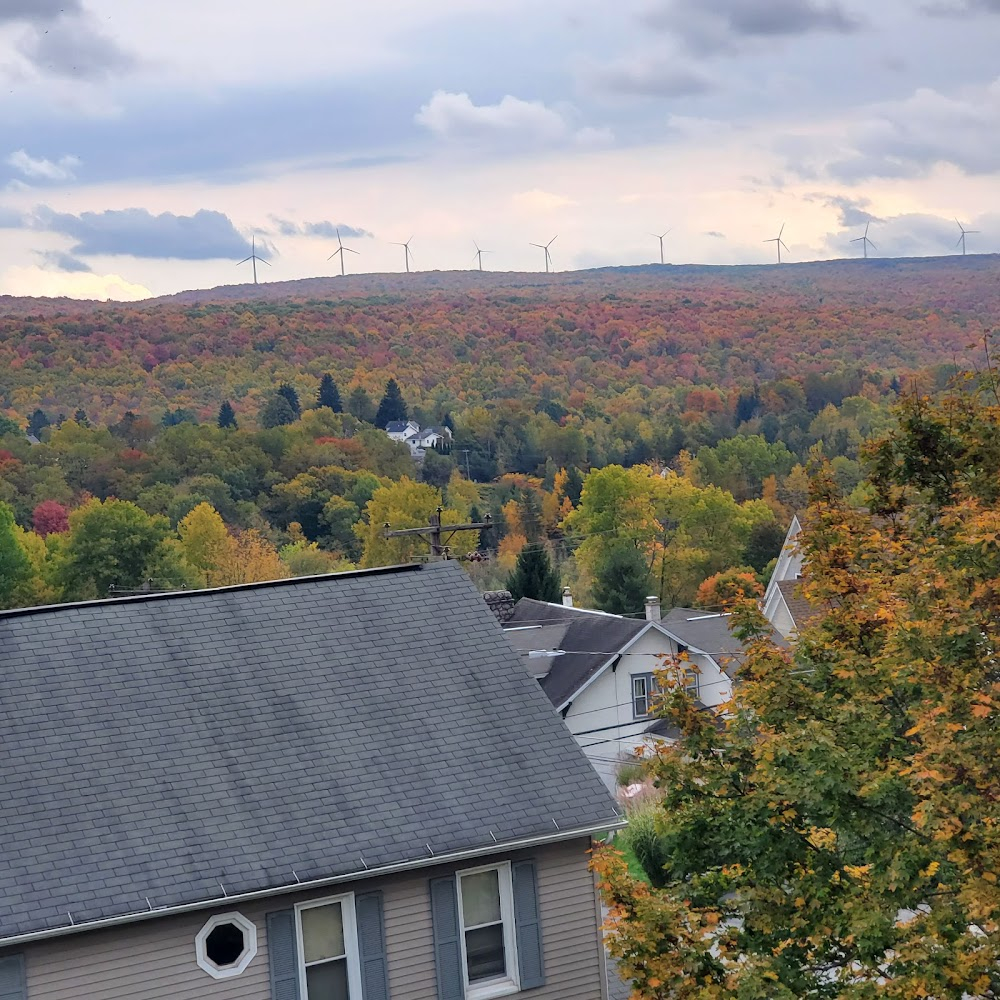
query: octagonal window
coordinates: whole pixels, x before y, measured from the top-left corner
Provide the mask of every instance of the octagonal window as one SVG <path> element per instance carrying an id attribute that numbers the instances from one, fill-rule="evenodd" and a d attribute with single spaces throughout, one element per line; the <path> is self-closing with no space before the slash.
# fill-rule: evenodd
<path id="1" fill-rule="evenodd" d="M 216 979 L 230 978 L 243 972 L 257 953 L 257 930 L 254 924 L 237 911 L 213 916 L 209 919 L 196 936 L 196 953 L 199 967 Z"/>

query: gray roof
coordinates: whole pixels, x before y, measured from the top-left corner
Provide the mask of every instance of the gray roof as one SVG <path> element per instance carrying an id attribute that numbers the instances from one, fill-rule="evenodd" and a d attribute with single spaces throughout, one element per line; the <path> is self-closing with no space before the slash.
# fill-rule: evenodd
<path id="1" fill-rule="evenodd" d="M 407 420 L 399 421 L 389 421 L 384 429 L 388 433 L 401 433 L 407 430 L 411 422 Z"/>
<path id="2" fill-rule="evenodd" d="M 730 630 L 730 614 L 714 613 L 696 609 L 675 608 L 662 617 L 661 625 L 685 645 L 710 655 L 728 675 L 733 676 L 743 660 L 745 653 L 742 643 Z M 788 645 L 776 631 L 772 630 L 772 641 L 783 647 Z"/>
<path id="3" fill-rule="evenodd" d="M 0 842 L 0 939 L 68 926 L 115 916 L 214 899 L 228 895 L 289 887 L 295 882 L 361 874 L 364 865 L 419 864 L 430 855 L 487 848 L 494 844 L 615 822 L 611 799 L 534 681 L 521 669 L 489 610 L 457 563 L 442 563 L 183 594 L 157 595 L 0 614 Z"/>
<path id="4" fill-rule="evenodd" d="M 551 627 L 533 637 L 532 631 L 507 633 L 519 649 L 564 649 L 566 654 L 551 658 L 549 673 L 539 680 L 542 688 L 556 707 L 562 706 L 616 654 L 649 623 L 643 619 L 637 620 L 522 598 L 505 625 L 505 629 L 538 624 Z"/>

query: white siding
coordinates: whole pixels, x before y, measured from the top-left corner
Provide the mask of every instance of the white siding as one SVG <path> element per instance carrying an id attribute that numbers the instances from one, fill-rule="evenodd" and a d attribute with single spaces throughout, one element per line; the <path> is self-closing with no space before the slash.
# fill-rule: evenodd
<path id="1" fill-rule="evenodd" d="M 436 989 L 428 880 L 456 869 L 440 866 L 392 878 L 373 880 L 211 910 L 60 938 L 24 947 L 30 1000 L 270 1000 L 270 988 L 265 915 L 300 902 L 353 890 L 358 893 L 377 888 L 383 891 L 390 991 L 393 1000 L 434 1000 Z M 589 839 L 578 840 L 508 855 L 512 859 L 534 858 L 537 866 L 547 985 L 523 994 L 535 1000 L 600 1000 L 602 968 L 593 879 L 588 869 Z M 258 927 L 258 953 L 243 974 L 228 980 L 214 980 L 196 965 L 194 939 L 211 913 L 238 910 Z"/>
<path id="2" fill-rule="evenodd" d="M 567 725 L 605 783 L 613 790 L 617 772 L 623 762 L 634 759 L 634 749 L 644 742 L 643 732 L 653 719 L 634 719 L 632 697 L 632 675 L 653 673 L 663 668 L 665 656 L 677 655 L 677 645 L 664 633 L 653 627 L 624 652 L 615 670 L 608 669 L 573 700 L 565 719 Z M 727 701 L 732 693 L 732 682 L 711 657 L 689 652 L 689 663 L 699 670 L 699 697 L 705 705 L 714 706 Z"/>
<path id="3" fill-rule="evenodd" d="M 774 570 L 769 581 L 764 600 L 767 607 L 779 582 L 796 579 L 801 575 L 803 564 L 803 558 L 797 543 L 797 539 L 802 529 L 797 516 L 793 516 Z"/>

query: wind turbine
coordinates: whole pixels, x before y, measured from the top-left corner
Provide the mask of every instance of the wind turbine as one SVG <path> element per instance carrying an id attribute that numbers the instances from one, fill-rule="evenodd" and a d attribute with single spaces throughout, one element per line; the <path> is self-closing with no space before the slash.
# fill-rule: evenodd
<path id="1" fill-rule="evenodd" d="M 411 268 L 410 267 L 412 256 L 410 249 L 410 243 L 412 242 L 413 236 L 412 236 L 405 242 L 393 242 L 393 245 L 404 247 L 404 260 L 406 273 L 410 273 Z"/>
<path id="2" fill-rule="evenodd" d="M 252 254 L 240 262 L 235 266 L 240 266 L 248 261 L 252 262 L 254 285 L 258 284 L 256 265 L 258 261 L 271 266 L 269 262 L 263 258 L 256 255 L 255 246 L 255 233 L 252 237 Z"/>
<path id="3" fill-rule="evenodd" d="M 330 260 L 339 255 L 340 257 L 340 270 L 341 276 L 345 276 L 345 263 L 344 252 L 350 252 L 359 255 L 359 252 L 344 246 L 341 239 L 339 228 L 337 229 L 338 249 L 327 259 Z"/>
<path id="4" fill-rule="evenodd" d="M 955 247 L 961 246 L 962 250 L 962 256 L 966 255 L 966 236 L 979 234 L 979 231 L 966 230 L 962 224 L 956 219 L 956 223 L 961 231 L 961 235 Z"/>
<path id="5" fill-rule="evenodd" d="M 661 265 L 665 264 L 664 249 L 664 238 L 673 230 L 669 229 L 662 235 L 654 234 L 648 234 L 659 240 L 660 256 L 660 263 Z"/>
<path id="6" fill-rule="evenodd" d="M 476 253 L 473 259 L 477 261 L 479 270 L 483 271 L 482 255 L 494 252 L 489 250 L 484 250 L 478 247 L 478 243 L 474 241 L 474 245 L 476 248 Z"/>
<path id="7" fill-rule="evenodd" d="M 866 228 L 863 236 L 851 240 L 850 243 L 862 242 L 863 246 L 863 254 L 866 260 L 868 256 L 868 246 L 870 245 L 873 249 L 877 250 L 877 246 L 868 238 L 868 233 L 870 225 L 870 219 L 866 224 Z"/>
<path id="8" fill-rule="evenodd" d="M 783 223 L 777 237 L 763 241 L 764 243 L 773 242 L 776 244 L 777 256 L 777 261 L 779 265 L 782 264 L 781 255 L 782 246 L 787 252 L 788 250 L 787 246 L 783 243 L 782 237 L 785 224 Z"/>
<path id="9" fill-rule="evenodd" d="M 531 243 L 530 245 L 544 250 L 545 272 L 549 273 L 550 271 L 552 260 L 549 248 L 550 248 L 552 243 L 559 237 L 555 236 L 546 244 Z"/>

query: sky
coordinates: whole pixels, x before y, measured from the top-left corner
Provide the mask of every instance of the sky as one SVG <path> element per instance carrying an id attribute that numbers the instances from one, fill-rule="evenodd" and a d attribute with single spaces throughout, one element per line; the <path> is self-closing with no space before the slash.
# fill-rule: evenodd
<path id="1" fill-rule="evenodd" d="M 541 270 L 549 240 L 554 270 L 659 261 L 659 233 L 668 262 L 724 264 L 772 262 L 780 227 L 789 261 L 860 255 L 866 224 L 875 256 L 955 254 L 962 222 L 969 252 L 1000 252 L 1000 0 L 503 0 L 380 0 L 378 4 L 340 0 L 173 0 L 168 5 L 119 0 L 0 0 L 0 293 L 130 299 L 251 280 L 248 264 L 236 266 L 256 245 L 261 281 L 339 273 L 338 227 L 348 271 L 402 271 L 407 239 L 416 270 L 472 268 L 478 245 L 489 270 Z"/>

